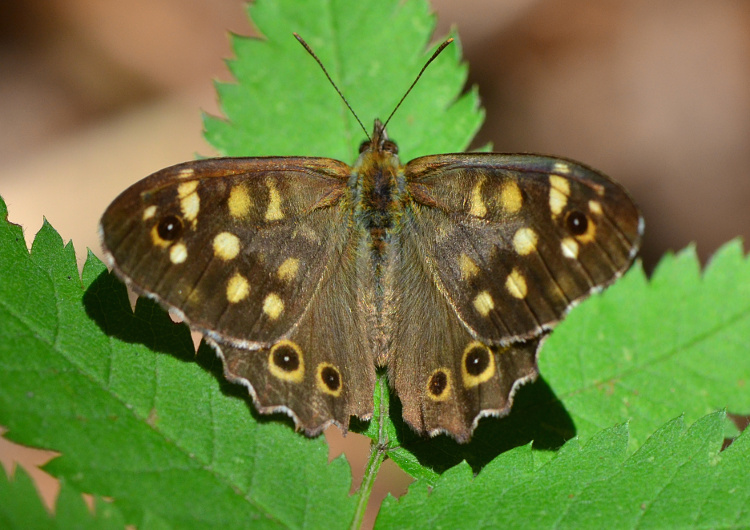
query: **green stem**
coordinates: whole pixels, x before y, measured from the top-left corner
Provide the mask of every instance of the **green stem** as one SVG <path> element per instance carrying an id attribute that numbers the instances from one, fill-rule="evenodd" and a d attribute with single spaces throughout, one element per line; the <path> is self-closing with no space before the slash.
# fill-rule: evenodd
<path id="1" fill-rule="evenodd" d="M 355 514 L 350 528 L 354 530 L 361 528 L 363 520 L 370 498 L 374 484 L 381 466 L 385 459 L 389 441 L 385 432 L 384 422 L 388 415 L 389 403 L 389 397 L 386 390 L 387 380 L 385 374 L 380 374 L 378 387 L 380 394 L 380 399 L 376 400 L 378 404 L 378 409 L 376 417 L 378 424 L 378 443 L 371 443 L 371 452 L 364 473 L 361 485 L 357 493 L 357 504 Z"/>
<path id="2" fill-rule="evenodd" d="M 361 527 L 370 498 L 372 490 L 380 468 L 385 458 L 385 452 L 384 447 L 379 444 L 373 444 L 371 447 L 371 452 L 366 466 L 361 485 L 357 493 L 357 504 L 355 514 L 350 529 L 357 530 Z"/>

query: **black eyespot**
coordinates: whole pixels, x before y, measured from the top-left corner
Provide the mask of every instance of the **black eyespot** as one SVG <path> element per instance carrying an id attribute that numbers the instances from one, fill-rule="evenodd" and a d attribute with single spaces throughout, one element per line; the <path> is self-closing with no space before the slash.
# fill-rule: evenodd
<path id="1" fill-rule="evenodd" d="M 324 366 L 320 373 L 320 377 L 323 383 L 327 388 L 333 392 L 336 392 L 341 386 L 341 378 L 339 373 L 337 369 L 331 366 Z"/>
<path id="2" fill-rule="evenodd" d="M 572 235 L 577 236 L 585 234 L 588 229 L 588 220 L 586 215 L 579 211 L 570 211 L 566 218 L 566 225 L 568 230 Z"/>
<path id="3" fill-rule="evenodd" d="M 383 151 L 389 152 L 394 154 L 398 154 L 398 147 L 396 143 L 390 140 L 385 140 L 382 147 Z"/>
<path id="4" fill-rule="evenodd" d="M 435 372 L 430 379 L 428 386 L 428 390 L 433 396 L 437 397 L 441 396 L 446 389 L 448 385 L 448 379 L 447 375 L 444 371 L 440 370 Z"/>
<path id="5" fill-rule="evenodd" d="M 300 360 L 297 351 L 289 345 L 282 344 L 276 347 L 273 352 L 273 363 L 279 368 L 287 372 L 294 372 L 300 367 Z"/>
<path id="6" fill-rule="evenodd" d="M 183 224 L 181 219 L 174 215 L 167 215 L 160 220 L 157 226 L 157 232 L 160 238 L 166 241 L 173 241 L 179 238 L 183 232 Z"/>
<path id="7" fill-rule="evenodd" d="M 466 353 L 464 362 L 465 364 L 466 372 L 470 375 L 475 377 L 484 373 L 490 364 L 490 359 L 489 357 L 490 353 L 488 349 L 477 345 L 473 347 Z"/>
<path id="8" fill-rule="evenodd" d="M 364 152 L 370 147 L 371 143 L 371 141 L 367 140 L 361 143 L 359 147 L 359 152 L 360 154 Z"/>

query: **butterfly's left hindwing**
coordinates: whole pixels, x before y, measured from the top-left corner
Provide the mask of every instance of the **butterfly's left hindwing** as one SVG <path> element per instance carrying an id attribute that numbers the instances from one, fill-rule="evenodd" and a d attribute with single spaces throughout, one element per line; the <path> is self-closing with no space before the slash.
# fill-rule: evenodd
<path id="1" fill-rule="evenodd" d="M 100 228 L 103 245 L 115 272 L 140 294 L 148 295 L 185 318 L 192 327 L 203 332 L 223 358 L 228 378 L 249 385 L 257 406 L 264 412 L 280 410 L 291 414 L 299 425 L 312 435 L 334 420 L 346 429 L 350 415 L 371 415 L 375 373 L 373 356 L 362 339 L 364 315 L 349 309 L 357 303 L 356 252 L 352 251 L 360 239 L 350 224 L 351 210 L 346 182 L 352 169 L 336 160 L 309 158 L 235 158 L 197 161 L 170 167 L 142 180 L 121 194 L 104 213 Z"/>

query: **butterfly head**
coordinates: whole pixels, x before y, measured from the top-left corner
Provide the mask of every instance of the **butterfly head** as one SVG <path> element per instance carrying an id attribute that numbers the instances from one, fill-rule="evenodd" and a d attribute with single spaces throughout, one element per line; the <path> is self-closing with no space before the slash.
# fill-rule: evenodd
<path id="1" fill-rule="evenodd" d="M 376 118 L 372 135 L 368 140 L 363 141 L 360 145 L 359 151 L 360 155 L 367 153 L 373 154 L 376 153 L 384 153 L 394 156 L 398 154 L 398 145 L 393 141 L 388 139 L 387 132 L 383 123 L 378 119 Z"/>

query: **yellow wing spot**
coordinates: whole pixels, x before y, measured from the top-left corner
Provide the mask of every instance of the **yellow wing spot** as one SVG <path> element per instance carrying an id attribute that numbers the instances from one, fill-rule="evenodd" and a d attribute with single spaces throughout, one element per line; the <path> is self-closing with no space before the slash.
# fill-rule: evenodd
<path id="1" fill-rule="evenodd" d="M 538 241 L 538 237 L 535 231 L 530 228 L 521 228 L 515 232 L 513 240 L 513 246 L 516 252 L 520 255 L 528 255 L 536 251 L 536 246 Z"/>
<path id="2" fill-rule="evenodd" d="M 248 296 L 250 289 L 247 279 L 238 273 L 235 273 L 229 280 L 227 284 L 226 295 L 229 302 L 234 304 L 240 302 Z"/>
<path id="3" fill-rule="evenodd" d="M 310 226 L 304 223 L 300 223 L 295 229 L 292 235 L 293 238 L 299 235 L 303 237 L 307 240 L 314 243 L 318 244 L 321 242 L 321 238 L 316 233 Z"/>
<path id="4" fill-rule="evenodd" d="M 214 238 L 213 243 L 214 254 L 221 259 L 227 261 L 235 258 L 240 253 L 240 241 L 237 236 L 228 232 L 221 232 Z"/>
<path id="5" fill-rule="evenodd" d="M 486 317 L 494 308 L 494 301 L 492 297 L 489 292 L 485 290 L 479 293 L 475 298 L 473 302 L 476 309 L 481 315 Z"/>
<path id="6" fill-rule="evenodd" d="M 277 276 L 282 280 L 288 282 L 294 279 L 298 272 L 300 263 L 299 259 L 295 258 L 287 258 L 279 267 L 277 271 Z"/>
<path id="7" fill-rule="evenodd" d="M 602 210 L 601 205 L 598 201 L 590 200 L 588 204 L 590 212 L 597 215 L 601 215 L 602 214 Z"/>
<path id="8" fill-rule="evenodd" d="M 570 173 L 571 169 L 568 163 L 561 161 L 556 161 L 553 166 L 552 172 L 561 174 L 566 175 Z"/>
<path id="9" fill-rule="evenodd" d="M 154 226 L 151 230 L 150 234 L 152 242 L 154 245 L 159 247 L 164 248 L 168 247 L 171 243 L 170 241 L 167 241 L 161 238 L 158 233 L 158 226 Z"/>
<path id="10" fill-rule="evenodd" d="M 276 320 L 280 316 L 284 309 L 284 305 L 280 297 L 275 293 L 270 293 L 265 297 L 263 304 L 263 312 L 272 320 Z"/>
<path id="11" fill-rule="evenodd" d="M 432 401 L 441 402 L 446 400 L 452 395 L 452 377 L 451 370 L 442 367 L 433 371 L 428 379 L 426 387 L 426 394 Z"/>
<path id="12" fill-rule="evenodd" d="M 279 192 L 272 180 L 267 180 L 266 182 L 269 192 L 268 206 L 265 215 L 265 220 L 270 221 L 279 220 L 284 218 L 284 215 L 281 209 L 281 197 Z"/>
<path id="13" fill-rule="evenodd" d="M 146 221 L 154 217 L 157 210 L 157 209 L 156 205 L 151 205 L 145 209 L 142 216 L 142 221 Z"/>
<path id="14" fill-rule="evenodd" d="M 303 352 L 297 344 L 289 340 L 281 340 L 272 346 L 269 355 L 268 361 L 271 374 L 282 380 L 295 383 L 303 382 L 305 369 Z"/>
<path id="15" fill-rule="evenodd" d="M 183 214 L 183 218 L 191 223 L 193 228 L 195 228 L 197 218 L 200 208 L 200 199 L 197 192 L 198 180 L 192 181 L 183 183 L 178 186 L 178 197 L 180 201 L 180 207 Z"/>
<path id="16" fill-rule="evenodd" d="M 482 197 L 482 186 L 485 179 L 480 179 L 473 188 L 470 200 L 470 209 L 469 214 L 476 217 L 483 217 L 487 214 L 487 209 Z"/>
<path id="17" fill-rule="evenodd" d="M 471 388 L 487 381 L 493 377 L 496 371 L 495 358 L 490 348 L 478 341 L 473 341 L 468 344 L 464 350 L 461 363 L 463 384 L 467 388 Z"/>
<path id="18" fill-rule="evenodd" d="M 459 265 L 461 273 L 462 280 L 467 280 L 479 274 L 480 270 L 475 261 L 463 252 L 459 257 Z"/>
<path id="19" fill-rule="evenodd" d="M 241 218 L 247 215 L 253 203 L 245 186 L 241 185 L 236 185 L 231 189 L 228 201 L 228 206 L 230 213 L 230 215 L 236 218 Z"/>
<path id="20" fill-rule="evenodd" d="M 188 178 L 192 177 L 196 174 L 195 173 L 194 169 L 190 168 L 183 168 L 177 174 L 178 178 Z"/>
<path id="21" fill-rule="evenodd" d="M 523 201 L 522 194 L 517 182 L 510 180 L 506 180 L 502 187 L 500 199 L 503 207 L 508 213 L 516 213 L 521 209 Z"/>
<path id="22" fill-rule="evenodd" d="M 343 387 L 341 375 L 340 371 L 332 364 L 326 362 L 322 362 L 318 364 L 316 372 L 316 387 L 322 392 L 337 397 L 341 394 Z"/>
<path id="23" fill-rule="evenodd" d="M 549 205 L 553 216 L 557 216 L 561 214 L 567 204 L 568 198 L 570 194 L 570 185 L 568 180 L 563 177 L 556 175 L 550 175 L 549 180 L 551 186 L 549 196 Z"/>
<path id="24" fill-rule="evenodd" d="M 579 250 L 579 246 L 575 239 L 568 237 L 561 240 L 561 249 L 564 256 L 571 259 L 577 259 Z"/>
<path id="25" fill-rule="evenodd" d="M 174 264 L 180 264 L 186 261 L 188 255 L 186 247 L 183 243 L 175 243 L 170 249 L 170 261 Z"/>
<path id="26" fill-rule="evenodd" d="M 525 278 L 517 268 L 513 268 L 506 280 L 505 286 L 509 293 L 515 298 L 520 299 L 524 299 L 528 293 L 527 284 Z"/>

